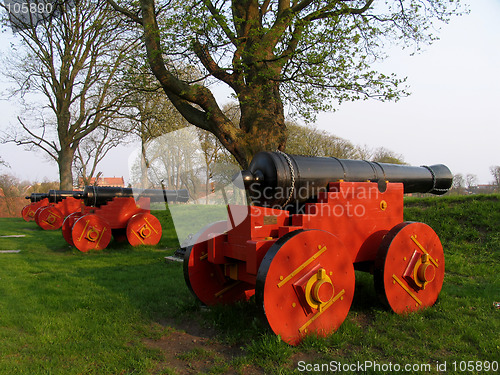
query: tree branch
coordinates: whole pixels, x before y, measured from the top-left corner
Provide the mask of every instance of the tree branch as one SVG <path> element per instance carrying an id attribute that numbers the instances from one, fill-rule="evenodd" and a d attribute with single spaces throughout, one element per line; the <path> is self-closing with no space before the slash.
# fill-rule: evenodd
<path id="1" fill-rule="evenodd" d="M 23 122 L 18 115 L 18 120 L 25 131 L 32 137 L 39 141 L 30 140 L 26 141 L 14 139 L 10 141 L 13 142 L 17 145 L 33 145 L 38 147 L 46 152 L 51 157 L 56 161 L 58 160 L 57 155 L 54 154 L 53 151 L 58 152 L 57 147 L 53 144 L 50 143 L 41 136 L 39 136 L 32 132 Z M 44 131 L 45 133 L 45 126 Z"/>
<path id="2" fill-rule="evenodd" d="M 120 6 L 113 0 L 106 0 L 114 9 L 124 15 L 131 20 L 138 24 L 143 25 L 143 19 L 138 16 L 138 14 L 136 14 L 125 8 Z"/>
<path id="3" fill-rule="evenodd" d="M 237 44 L 236 37 L 232 31 L 230 29 L 224 17 L 220 14 L 219 10 L 215 8 L 215 7 L 210 0 L 204 0 L 204 2 L 210 12 L 214 17 L 217 22 L 231 42 L 235 45 Z"/>
<path id="4" fill-rule="evenodd" d="M 262 25 L 262 19 L 266 13 L 267 13 L 270 2 L 270 0 L 265 0 L 262 5 L 260 9 L 260 13 L 261 23 Z"/>
<path id="5" fill-rule="evenodd" d="M 220 109 L 212 93 L 206 88 L 200 85 L 189 85 L 174 76 L 165 66 L 162 55 L 162 48 L 160 42 L 160 32 L 156 19 L 154 9 L 154 0 L 141 0 L 145 41 L 148 59 L 151 69 L 158 80 L 161 84 L 165 92 L 174 105 L 189 122 L 206 130 L 215 130 L 216 124 L 229 123 L 229 122 Z M 194 108 L 193 104 L 198 105 L 201 109 Z"/>
<path id="6" fill-rule="evenodd" d="M 204 67 L 208 70 L 208 72 L 216 78 L 224 82 L 234 89 L 236 90 L 237 85 L 234 77 L 223 69 L 219 67 L 217 63 L 213 60 L 207 47 L 199 42 L 199 40 L 193 40 L 193 49 L 195 53 L 202 63 Z"/>

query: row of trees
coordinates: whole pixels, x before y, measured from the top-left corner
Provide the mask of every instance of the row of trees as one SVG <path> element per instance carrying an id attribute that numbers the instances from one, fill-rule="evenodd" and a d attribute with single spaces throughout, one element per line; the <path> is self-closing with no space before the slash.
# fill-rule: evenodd
<path id="1" fill-rule="evenodd" d="M 24 197 L 36 192 L 45 193 L 52 189 L 58 189 L 60 183 L 46 181 L 39 183 L 35 183 L 31 181 L 22 181 L 11 175 L 6 173 L 4 174 L 0 174 L 0 217 L 16 217 L 20 216 L 22 208 L 29 203 Z"/>
<path id="2" fill-rule="evenodd" d="M 81 177 L 85 184 L 98 173 L 97 165 L 114 146 L 125 143 L 130 136 L 137 135 L 144 141 L 184 125 L 165 96 L 158 95 L 158 85 L 148 71 L 136 30 L 119 17 L 105 1 L 83 0 L 76 3 L 61 3 L 57 14 L 45 20 L 26 18 L 24 13 L 16 14 L 9 12 L 4 3 L 4 21 L 13 23 L 16 27 L 12 53 L 2 59 L 2 71 L 12 84 L 8 99 L 17 99 L 21 109 L 17 124 L 2 133 L 2 142 L 14 142 L 29 149 L 41 150 L 58 164 L 61 189 L 72 189 L 74 175 Z M 39 5 L 47 2 L 34 0 L 32 4 Z"/>
<path id="3" fill-rule="evenodd" d="M 491 166 L 490 171 L 493 178 L 490 184 L 486 185 L 478 185 L 478 180 L 476 174 L 466 174 L 465 176 L 461 174 L 455 174 L 453 180 L 452 193 L 461 194 L 488 193 L 496 192 L 500 192 L 500 166 Z"/>
<path id="4" fill-rule="evenodd" d="M 241 167 L 245 168 L 255 153 L 262 150 L 293 150 L 294 139 L 288 132 L 286 117 L 312 119 L 318 110 L 330 110 L 342 101 L 372 98 L 393 101 L 406 94 L 403 79 L 371 69 L 372 63 L 384 57 L 384 44 L 396 42 L 416 48 L 433 40 L 435 26 L 462 12 L 459 2 L 454 0 L 403 0 L 392 2 L 373 0 L 249 0 L 242 1 L 206 0 L 82 0 L 78 1 L 18 0 L 36 5 L 52 3 L 55 11 L 41 15 L 16 13 L 3 2 L 5 27 L 12 24 L 16 31 L 12 53 L 3 62 L 3 71 L 14 85 L 10 94 L 23 104 L 18 126 L 2 135 L 3 140 L 42 150 L 58 163 L 61 189 L 71 189 L 75 161 L 84 178 L 95 174 L 96 164 L 117 141 L 123 142 L 125 134 L 136 134 L 144 144 L 161 134 L 191 124 L 212 134 Z M 238 113 L 236 118 L 217 101 L 212 91 L 213 84 L 223 84 L 232 90 Z M 335 145 L 341 152 L 345 144 L 339 141 Z"/>

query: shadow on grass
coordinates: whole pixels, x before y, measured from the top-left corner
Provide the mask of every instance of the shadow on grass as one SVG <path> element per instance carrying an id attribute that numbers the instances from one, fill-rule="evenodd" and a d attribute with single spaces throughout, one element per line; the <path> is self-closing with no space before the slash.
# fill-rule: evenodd
<path id="1" fill-rule="evenodd" d="M 149 260 L 144 264 L 125 264 L 123 258 L 120 259 L 120 265 L 83 268 L 79 269 L 79 276 L 90 280 L 106 290 L 106 294 L 110 296 L 110 303 L 116 303 L 127 304 L 140 313 L 144 320 L 186 332 L 193 335 L 211 339 L 216 338 L 231 344 L 243 343 L 253 337 L 257 337 L 265 328 L 261 321 L 257 307 L 253 301 L 237 303 L 229 306 L 215 306 L 208 308 L 201 305 L 186 286 L 182 269 L 182 263 L 168 262 L 164 261 L 161 253 L 153 259 L 148 252 Z M 136 260 L 139 255 L 135 252 L 124 249 L 128 256 Z"/>

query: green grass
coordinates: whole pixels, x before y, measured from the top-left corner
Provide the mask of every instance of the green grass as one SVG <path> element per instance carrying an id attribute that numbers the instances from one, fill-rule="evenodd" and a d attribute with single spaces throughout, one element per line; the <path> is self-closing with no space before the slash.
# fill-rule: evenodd
<path id="1" fill-rule="evenodd" d="M 374 294 L 372 275 L 357 272 L 355 297 L 347 319 L 337 332 L 325 338 L 308 337 L 297 348 L 289 346 L 267 331 L 253 302 L 208 309 L 200 308 L 185 285 L 181 264 L 164 262 L 164 256 L 171 254 L 178 245 L 168 211 L 155 212 L 164 225 L 164 235 L 158 247 L 133 247 L 112 242 L 108 248 L 99 252 L 81 253 L 65 243 L 60 232 L 43 232 L 33 223 L 26 223 L 20 219 L 0 219 L 0 235 L 24 234 L 24 238 L 0 238 L 0 250 L 22 250 L 16 254 L 0 254 L 0 374 L 162 374 L 250 372 L 270 374 L 323 373 L 299 371 L 299 364 L 349 364 L 367 361 L 378 364 L 410 364 L 431 365 L 431 372 L 409 371 L 416 374 L 437 373 L 436 364 L 446 362 L 448 373 L 465 373 L 452 368 L 452 361 L 498 361 L 500 357 L 500 310 L 494 308 L 492 303 L 500 300 L 500 195 L 462 197 L 411 198 L 405 199 L 405 220 L 421 221 L 430 225 L 440 236 L 445 251 L 446 273 L 443 289 L 437 304 L 423 312 L 402 316 L 384 310 Z M 205 346 L 189 341 L 184 349 L 171 357 L 187 366 L 176 366 L 166 354 L 168 350 L 147 343 L 160 343 L 167 338 L 193 331 L 210 341 Z M 365 368 L 364 374 L 381 374 L 387 371 Z M 197 361 L 204 367 L 190 366 Z"/>
<path id="2" fill-rule="evenodd" d="M 64 241 L 60 232 L 45 232 L 38 229 L 34 223 L 26 223 L 20 219 L 0 219 L 0 235 L 25 234 L 24 238 L 0 238 L 0 250 L 21 249 L 19 254 L 0 254 L 0 374 L 62 374 L 99 373 L 103 374 L 136 373 L 147 373 L 158 359 L 158 353 L 146 348 L 141 341 L 143 337 L 158 334 L 152 331 L 151 322 L 166 316 L 175 316 L 182 304 L 191 303 L 191 296 L 186 288 L 179 288 L 183 270 L 176 264 L 166 264 L 163 259 L 178 245 L 171 232 L 165 233 L 160 248 L 170 247 L 171 251 L 161 251 L 152 247 L 133 248 L 127 245 L 113 243 L 104 251 L 85 254 L 69 247 Z"/>

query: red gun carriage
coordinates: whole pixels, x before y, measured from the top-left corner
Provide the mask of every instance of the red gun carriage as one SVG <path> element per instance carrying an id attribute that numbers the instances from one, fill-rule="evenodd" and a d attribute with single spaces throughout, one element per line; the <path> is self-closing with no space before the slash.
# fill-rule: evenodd
<path id="1" fill-rule="evenodd" d="M 271 329 L 287 343 L 295 345 L 309 332 L 325 335 L 335 331 L 345 319 L 350 309 L 355 287 L 355 269 L 372 272 L 377 292 L 385 303 L 396 313 L 402 314 L 434 305 L 443 284 L 445 262 L 442 245 L 436 233 L 425 223 L 403 222 L 403 194 L 415 192 L 443 194 L 451 187 L 452 175 L 445 165 L 417 167 L 332 158 L 294 156 L 279 152 L 262 152 L 255 156 L 247 171 L 242 172 L 244 184 L 254 205 L 246 206 L 228 206 L 228 220 L 212 224 L 195 235 L 193 244 L 187 247 L 184 260 L 184 274 L 187 285 L 201 302 L 208 305 L 246 300 L 253 295 Z"/>
<path id="2" fill-rule="evenodd" d="M 150 213 L 150 202 L 185 202 L 190 198 L 186 190 L 139 189 L 112 187 L 87 186 L 82 193 L 74 195 L 75 199 L 82 200 L 83 204 L 81 210 L 70 215 L 65 219 L 62 228 L 63 236 L 68 243 L 83 252 L 91 250 L 100 250 L 106 248 L 113 237 L 118 240 L 127 240 L 132 246 L 145 245 L 157 245 L 162 235 L 162 228 L 158 219 Z"/>

